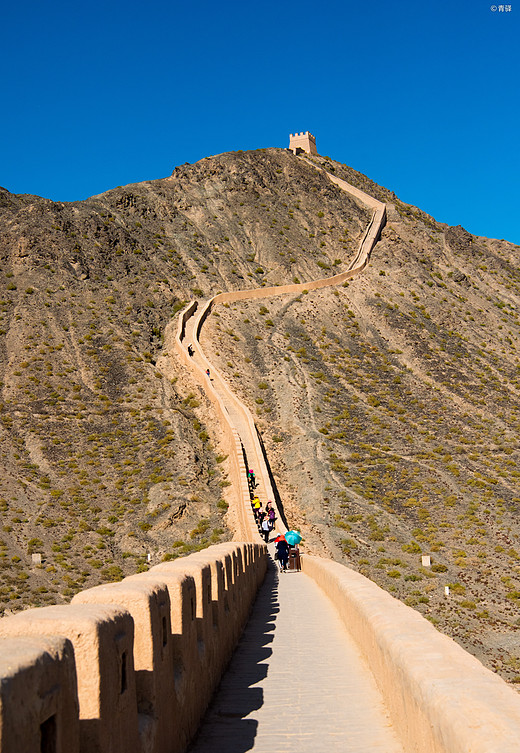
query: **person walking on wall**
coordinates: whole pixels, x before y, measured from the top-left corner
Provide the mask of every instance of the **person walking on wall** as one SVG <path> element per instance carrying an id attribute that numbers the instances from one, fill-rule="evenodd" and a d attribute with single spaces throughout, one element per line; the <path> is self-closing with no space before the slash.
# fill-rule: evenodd
<path id="1" fill-rule="evenodd" d="M 255 496 L 252 501 L 252 506 L 254 514 L 256 519 L 258 519 L 258 513 L 261 507 L 261 503 L 258 497 L 259 496 Z"/>
<path id="2" fill-rule="evenodd" d="M 287 564 L 289 556 L 289 546 L 286 540 L 283 538 L 276 543 L 276 548 L 281 572 L 287 571 Z"/>
<path id="3" fill-rule="evenodd" d="M 265 541 L 267 544 L 269 541 L 269 536 L 271 529 L 270 523 L 268 519 L 269 518 L 264 518 L 261 525 L 261 531 Z"/>

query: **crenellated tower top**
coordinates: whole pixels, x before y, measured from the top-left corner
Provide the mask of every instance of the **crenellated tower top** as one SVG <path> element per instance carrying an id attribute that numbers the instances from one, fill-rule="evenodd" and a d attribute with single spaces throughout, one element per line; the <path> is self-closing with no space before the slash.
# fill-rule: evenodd
<path id="1" fill-rule="evenodd" d="M 293 151 L 295 155 L 302 152 L 309 154 L 317 155 L 316 140 L 315 136 L 310 133 L 309 131 L 298 133 L 290 134 L 290 141 L 289 150 Z"/>

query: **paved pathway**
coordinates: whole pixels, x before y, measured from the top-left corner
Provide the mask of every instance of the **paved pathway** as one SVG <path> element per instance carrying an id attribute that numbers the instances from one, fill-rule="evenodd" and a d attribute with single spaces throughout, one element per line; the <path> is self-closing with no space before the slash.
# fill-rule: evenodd
<path id="1" fill-rule="evenodd" d="M 261 753 L 404 753 L 396 738 L 374 681 L 331 601 L 305 573 L 278 574 L 272 567 L 260 591 L 247 627 L 189 753 L 243 753 L 250 750 Z"/>

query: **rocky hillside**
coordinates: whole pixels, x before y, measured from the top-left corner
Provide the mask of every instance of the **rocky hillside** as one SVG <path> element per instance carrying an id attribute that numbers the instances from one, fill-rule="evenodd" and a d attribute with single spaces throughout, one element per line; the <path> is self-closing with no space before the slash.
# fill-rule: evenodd
<path id="1" fill-rule="evenodd" d="M 292 259 L 292 250 L 308 240 L 305 227 L 323 224 L 314 210 L 316 196 L 323 196 L 329 218 L 338 215 L 351 234 L 339 256 L 348 258 L 367 219 L 366 212 L 347 202 L 326 180 L 280 151 L 227 155 L 176 169 L 168 179 L 119 188 L 84 202 L 66 204 L 0 192 L 0 251 L 2 258 L 2 317 L 0 325 L 1 381 L 1 451 L 0 502 L 2 514 L 0 589 L 4 608 L 59 601 L 102 579 L 113 579 L 146 567 L 149 553 L 154 562 L 233 535 L 225 517 L 226 462 L 218 450 L 218 432 L 202 396 L 163 349 L 164 329 L 188 300 L 232 287 L 255 286 L 291 275 L 314 276 L 334 262 L 315 238 L 309 245 L 308 259 Z M 33 566 L 31 554 L 43 554 L 42 566 Z"/>
<path id="2" fill-rule="evenodd" d="M 3 513 L 1 586 L 4 608 L 59 602 L 81 588 L 147 567 L 147 553 L 156 561 L 232 536 L 233 521 L 226 513 L 226 460 L 218 447 L 218 427 L 207 402 L 163 345 L 164 329 L 186 301 L 221 291 L 326 277 L 346 268 L 368 220 L 368 213 L 315 169 L 282 149 L 220 155 L 177 168 L 170 178 L 118 188 L 83 202 L 64 204 L 0 191 L 0 251 L 2 258 L 0 501 Z M 520 678 L 520 643 L 517 620 L 520 590 L 518 431 L 520 348 L 518 247 L 444 226 L 349 168 L 318 157 L 315 162 L 388 204 L 388 222 L 366 272 L 347 285 L 301 295 L 218 307 L 202 331 L 205 350 L 256 414 L 289 521 L 305 532 L 307 548 L 355 567 L 425 615 L 509 679 Z M 421 566 L 421 554 L 431 554 L 432 567 Z M 32 564 L 31 553 L 42 553 L 42 565 Z"/>

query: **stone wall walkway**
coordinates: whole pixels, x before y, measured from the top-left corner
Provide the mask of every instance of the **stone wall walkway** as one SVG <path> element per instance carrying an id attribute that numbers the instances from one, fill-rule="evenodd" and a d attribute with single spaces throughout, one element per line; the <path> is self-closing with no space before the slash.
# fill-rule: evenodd
<path id="1" fill-rule="evenodd" d="M 174 346 L 185 365 L 189 367 L 204 390 L 208 393 L 208 383 L 212 385 L 213 398 L 222 406 L 221 418 L 231 430 L 237 433 L 248 466 L 254 469 L 257 481 L 256 492 L 264 506 L 269 499 L 273 502 L 277 516 L 276 533 L 284 533 L 286 529 L 283 511 L 277 507 L 275 488 L 273 488 L 252 415 L 248 409 L 231 390 L 218 370 L 207 358 L 203 352 L 200 340 L 199 318 L 202 326 L 213 305 L 230 301 L 260 299 L 284 295 L 297 295 L 305 291 L 342 284 L 363 270 L 386 222 L 386 205 L 324 170 L 331 181 L 371 209 L 372 215 L 361 241 L 356 255 L 350 262 L 347 270 L 332 277 L 308 281 L 303 283 L 230 291 L 218 294 L 201 306 L 194 306 L 192 302 L 186 311 L 180 313 L 180 321 L 184 323 L 174 339 Z M 323 170 L 320 166 L 306 158 L 302 157 L 313 169 Z M 260 540 L 253 522 L 251 533 L 253 540 Z M 230 480 L 239 489 L 243 479 L 237 477 Z M 187 347 L 190 342 L 194 348 L 194 356 L 189 358 Z M 205 376 L 208 367 L 211 377 Z"/>
<path id="2" fill-rule="evenodd" d="M 258 450 L 256 445 L 252 440 L 250 428 L 244 419 L 243 413 L 239 408 L 240 402 L 238 398 L 226 385 L 225 381 L 216 368 L 212 366 L 209 378 L 213 386 L 220 396 L 232 424 L 239 434 L 250 466 L 254 469 L 257 476 L 257 487 L 256 492 L 264 505 L 268 498 L 272 498 L 272 491 L 266 489 L 264 476 L 259 472 L 261 468 L 261 461 L 258 455 Z M 207 363 L 201 357 L 201 346 L 194 331 L 195 317 L 191 317 L 186 323 L 185 342 L 195 343 L 193 361 L 205 372 Z"/>
<path id="3" fill-rule="evenodd" d="M 315 583 L 303 573 L 290 572 L 279 575 L 273 564 L 259 593 L 251 617 L 226 674 L 200 728 L 190 753 L 241 753 L 251 750 L 260 753 L 404 753 L 397 740 L 373 678 L 343 624 L 333 604 Z"/>

